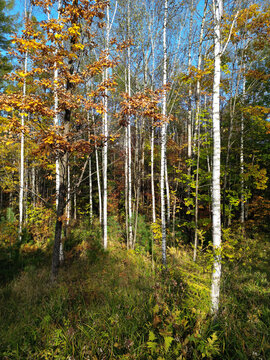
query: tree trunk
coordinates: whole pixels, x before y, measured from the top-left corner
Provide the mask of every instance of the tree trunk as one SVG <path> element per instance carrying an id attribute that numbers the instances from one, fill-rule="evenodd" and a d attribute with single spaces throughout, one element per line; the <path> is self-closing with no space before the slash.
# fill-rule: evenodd
<path id="1" fill-rule="evenodd" d="M 60 255 L 61 237 L 63 221 L 63 217 L 65 208 L 65 196 L 66 190 L 63 183 L 60 184 L 59 192 L 57 210 L 57 215 L 55 227 L 55 234 L 53 252 L 52 263 L 51 278 L 53 282 L 56 278 L 58 273 L 60 262 Z"/>
<path id="2" fill-rule="evenodd" d="M 91 157 L 89 157 L 89 212 L 90 224 L 92 224 L 93 218 L 93 194 L 92 177 L 92 166 Z"/>
<path id="3" fill-rule="evenodd" d="M 107 249 L 108 244 L 107 231 L 107 173 L 108 151 L 108 91 L 105 85 L 104 104 L 103 125 L 103 129 L 105 140 L 103 148 L 103 241 L 104 249 Z M 110 25 L 109 14 L 109 4 L 106 7 L 106 33 L 105 46 L 106 56 L 108 60 L 109 42 Z M 109 69 L 105 68 L 103 76 L 106 83 L 108 79 L 108 70 Z"/>
<path id="4" fill-rule="evenodd" d="M 155 130 L 154 123 L 152 120 L 151 134 L 151 138 L 150 143 L 151 141 L 151 187 L 152 207 L 152 221 L 154 225 L 156 222 L 156 211 L 155 206 L 156 208 L 155 201 L 155 191 L 154 170 L 154 146 Z M 152 57 L 152 90 L 154 90 L 155 86 L 155 44 L 153 38 L 154 37 L 151 37 Z M 154 23 L 154 17 L 153 15 L 152 23 Z"/>
<path id="5" fill-rule="evenodd" d="M 213 94 L 213 169 L 212 182 L 213 186 L 212 195 L 213 233 L 213 244 L 214 258 L 212 278 L 211 297 L 211 305 L 212 313 L 216 315 L 218 311 L 219 305 L 220 282 L 221 276 L 221 227 L 220 204 L 220 156 L 221 152 L 220 141 L 220 95 L 221 51 L 220 23 L 222 10 L 222 4 L 221 0 L 213 0 L 214 20 L 214 71 Z"/>
<path id="6" fill-rule="evenodd" d="M 32 181 L 31 187 L 32 191 L 32 199 L 33 205 L 35 208 L 36 204 L 36 173 L 35 168 L 33 165 L 31 169 Z"/>
<path id="7" fill-rule="evenodd" d="M 167 226 L 171 225 L 170 224 L 170 212 L 171 214 L 170 207 L 170 190 L 168 176 L 168 170 L 167 157 L 165 154 L 165 179 L 166 191 L 167 209 Z"/>
<path id="8" fill-rule="evenodd" d="M 22 236 L 23 214 L 24 208 L 23 210 L 24 196 L 24 139 L 24 132 L 25 118 L 24 111 L 21 116 L 21 124 L 22 128 L 21 133 L 21 138 L 20 159 L 20 181 L 19 202 L 19 239 L 21 242 Z M 27 74 L 28 66 L 28 49 L 25 54 L 24 65 L 24 74 Z M 26 80 L 24 76 L 23 85 L 23 99 L 26 95 Z M 25 2 L 25 21 L 26 23 L 28 19 L 27 15 L 26 0 Z"/>
<path id="9" fill-rule="evenodd" d="M 162 238 L 162 262 L 165 267 L 166 265 L 166 225 L 165 204 L 164 183 L 166 160 L 165 161 L 166 153 L 166 132 L 167 124 L 165 120 L 166 114 L 166 91 L 165 87 L 167 83 L 167 47 L 166 36 L 167 24 L 168 4 L 166 0 L 164 2 L 164 12 L 163 35 L 163 87 L 164 85 L 162 104 L 162 114 L 164 117 L 161 129 L 161 174 L 160 181 L 161 203 L 161 216 Z"/>
<path id="10" fill-rule="evenodd" d="M 102 223 L 102 201 L 101 188 L 100 177 L 99 162 L 99 158 L 97 148 L 95 143 L 95 149 L 96 163 L 97 181 L 98 190 L 99 206 L 99 219 L 101 225 Z"/>
<path id="11" fill-rule="evenodd" d="M 66 220 L 67 225 L 69 225 L 71 216 L 71 186 L 70 169 L 70 165 L 68 162 L 67 169 L 67 205 L 66 209 L 67 217 L 67 222 Z"/>
<path id="12" fill-rule="evenodd" d="M 133 247 L 132 214 L 132 163 L 131 158 L 132 154 L 131 149 L 131 120 L 130 117 L 128 123 L 127 128 L 127 132 L 128 154 L 128 235 L 129 247 L 131 248 Z M 131 56 L 130 45 L 128 48 L 128 92 L 129 98 L 131 95 Z M 128 40 L 130 37 L 130 0 L 128 0 Z"/>
<path id="13" fill-rule="evenodd" d="M 244 115 L 242 110 L 241 117 L 241 121 L 240 150 L 240 166 L 241 186 L 241 213 L 240 220 L 242 227 L 243 231 L 244 229 L 245 215 L 245 207 L 244 186 Z M 243 70 L 244 74 L 243 75 L 243 104 L 245 100 L 245 89 L 246 85 L 245 72 L 245 65 L 244 63 Z"/>
<path id="14" fill-rule="evenodd" d="M 156 223 L 156 218 L 155 201 L 155 195 L 154 176 L 154 143 L 155 129 L 153 124 L 152 123 L 151 134 L 151 186 L 152 204 L 152 222 L 155 223 Z"/>

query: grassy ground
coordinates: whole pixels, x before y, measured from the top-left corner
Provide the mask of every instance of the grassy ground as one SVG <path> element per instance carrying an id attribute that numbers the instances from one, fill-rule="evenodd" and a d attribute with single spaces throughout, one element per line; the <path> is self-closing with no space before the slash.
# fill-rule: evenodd
<path id="1" fill-rule="evenodd" d="M 223 280 L 222 304 L 219 328 L 220 339 L 222 338 L 223 345 L 222 346 L 225 359 L 239 360 L 246 359 L 270 359 L 270 254 L 270 242 L 263 237 L 256 236 L 255 238 L 246 240 L 239 261 L 235 261 L 225 268 L 225 272 Z"/>
<path id="2" fill-rule="evenodd" d="M 84 230 L 76 230 L 67 243 L 68 257 L 60 272 L 57 284 L 51 285 L 49 275 L 49 262 L 41 267 L 37 261 L 29 264 L 0 289 L 0 359 L 160 359 L 269 359 L 269 242 L 265 242 L 260 239 L 246 242 L 240 256 L 236 256 L 230 264 L 223 267 L 224 273 L 221 312 L 220 317 L 214 322 L 208 314 L 210 275 L 207 258 L 201 255 L 197 264 L 192 263 L 191 251 L 182 245 L 178 250 L 172 248 L 168 250 L 168 269 L 165 271 L 157 267 L 153 270 L 151 257 L 141 251 L 126 251 L 115 235 L 111 237 L 109 252 L 104 252 L 92 234 Z"/>

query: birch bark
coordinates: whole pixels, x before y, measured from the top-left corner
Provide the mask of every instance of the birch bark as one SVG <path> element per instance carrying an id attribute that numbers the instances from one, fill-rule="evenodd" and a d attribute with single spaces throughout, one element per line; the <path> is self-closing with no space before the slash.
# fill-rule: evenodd
<path id="1" fill-rule="evenodd" d="M 166 265 L 166 225 L 165 204 L 165 196 L 164 191 L 165 179 L 165 168 L 166 162 L 165 164 L 166 150 L 166 132 L 167 124 L 164 118 L 161 128 L 161 168 L 160 181 L 161 203 L 161 216 L 162 238 L 162 262 L 165 267 Z M 164 0 L 164 11 L 163 34 L 163 85 L 164 87 L 162 103 L 162 114 L 165 119 L 166 113 L 166 91 L 165 87 L 167 82 L 167 43 L 166 38 L 167 22 L 168 8 L 168 4 L 167 0 Z"/>
<path id="2" fill-rule="evenodd" d="M 152 221 L 154 225 L 156 223 L 156 219 L 155 198 L 155 193 L 154 172 L 154 145 L 155 129 L 153 121 L 152 120 L 151 133 L 151 141 L 150 139 L 151 145 L 151 186 L 152 206 Z M 155 86 L 155 41 L 154 41 L 152 32 L 151 33 L 151 37 L 152 57 L 152 90 L 154 90 Z M 155 20 L 154 11 L 154 7 L 152 3 L 153 11 L 153 17 L 151 21 L 151 27 L 153 32 L 153 25 Z"/>
<path id="3" fill-rule="evenodd" d="M 89 157 L 89 212 L 90 224 L 92 224 L 93 220 L 93 194 L 92 177 L 92 164 L 91 157 Z"/>
<path id="4" fill-rule="evenodd" d="M 95 151 L 96 163 L 97 181 L 98 190 L 99 206 L 99 219 L 101 225 L 102 223 L 102 199 L 101 188 L 100 175 L 99 162 L 99 158 L 96 143 L 95 141 Z"/>
<path id="5" fill-rule="evenodd" d="M 128 154 L 128 235 L 129 245 L 132 249 L 133 245 L 132 222 L 132 177 L 131 170 L 132 172 L 131 149 L 131 120 L 129 117 L 129 121 L 127 127 L 127 132 Z M 128 48 L 128 92 L 129 98 L 131 95 L 131 56 L 130 45 Z M 130 38 L 130 0 L 128 2 L 128 38 Z"/>
<path id="6" fill-rule="evenodd" d="M 25 123 L 25 117 L 24 112 L 21 116 L 21 124 L 22 128 L 21 133 L 20 156 L 20 181 L 19 202 L 19 239 L 21 242 L 22 236 L 23 212 L 24 211 L 23 207 L 24 199 L 24 144 L 25 140 L 24 135 L 24 130 L 23 130 Z M 25 54 L 24 65 L 24 74 L 26 74 L 28 69 L 28 49 Z M 31 13 L 32 7 L 28 16 L 27 13 L 27 7 L 26 0 L 25 0 L 24 11 L 25 21 L 26 23 L 31 16 Z M 23 87 L 23 98 L 25 98 L 26 94 L 26 79 L 24 76 Z"/>
<path id="7" fill-rule="evenodd" d="M 244 115 L 242 111 L 241 118 L 241 127 L 240 148 L 240 165 L 241 185 L 241 214 L 240 219 L 242 226 L 243 231 L 244 229 L 245 213 L 245 209 L 244 188 Z M 243 64 L 243 103 L 245 100 L 246 87 L 245 68 L 245 64 Z"/>
<path id="8" fill-rule="evenodd" d="M 211 292 L 211 306 L 213 314 L 217 314 L 219 306 L 220 280 L 221 278 L 221 227 L 220 204 L 220 157 L 221 151 L 220 144 L 220 84 L 221 62 L 221 48 L 220 25 L 222 10 L 222 0 L 213 0 L 214 24 L 214 71 L 213 94 L 213 162 L 212 185 L 212 205 L 213 225 L 212 223 L 213 231 L 213 245 L 214 257 Z"/>
<path id="9" fill-rule="evenodd" d="M 103 237 L 104 249 L 107 249 L 108 244 L 107 233 L 107 173 L 108 151 L 108 91 L 105 85 L 104 107 L 103 122 L 103 129 L 105 140 L 103 148 Z M 109 5 L 107 5 L 106 10 L 106 33 L 105 46 L 106 56 L 108 59 L 109 43 L 110 22 L 109 17 Z M 108 79 L 108 70 L 109 69 L 105 68 L 104 73 L 104 79 L 106 83 Z"/>

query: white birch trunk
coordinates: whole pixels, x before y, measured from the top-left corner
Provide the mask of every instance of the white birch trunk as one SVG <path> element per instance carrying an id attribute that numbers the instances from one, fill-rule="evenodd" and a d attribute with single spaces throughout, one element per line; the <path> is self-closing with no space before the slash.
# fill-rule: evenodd
<path id="1" fill-rule="evenodd" d="M 102 201 L 101 188 L 100 177 L 99 162 L 99 158 L 97 148 L 95 143 L 95 149 L 96 163 L 97 181 L 98 189 L 99 207 L 99 217 L 100 225 L 102 222 Z"/>
<path id="2" fill-rule="evenodd" d="M 129 121 L 127 127 L 127 131 L 128 153 L 128 235 L 129 245 L 132 249 L 133 248 L 133 244 L 132 223 L 132 167 L 131 154 L 132 156 L 131 149 L 131 120 L 129 117 Z M 128 92 L 129 98 L 131 95 L 131 56 L 130 45 L 128 48 Z M 130 0 L 128 0 L 128 38 L 130 38 Z"/>
<path id="3" fill-rule="evenodd" d="M 25 188 L 24 205 L 24 223 L 27 224 L 28 218 L 28 197 L 29 181 L 29 176 L 28 167 L 26 167 L 25 170 L 25 175 L 24 173 L 25 181 Z"/>
<path id="4" fill-rule="evenodd" d="M 101 188 L 100 177 L 99 162 L 99 158 L 96 144 L 96 140 L 95 142 L 95 149 L 96 167 L 97 180 L 98 192 L 99 210 L 99 221 L 101 225 L 102 223 L 102 199 Z M 95 123 L 94 114 L 93 108 L 92 110 L 92 121 L 93 125 Z M 95 131 L 95 125 L 94 128 L 94 136 L 96 132 Z"/>
<path id="5" fill-rule="evenodd" d="M 56 128 L 60 125 L 59 120 L 59 115 L 58 110 L 59 105 L 58 92 L 58 87 L 59 71 L 57 63 L 55 61 L 54 66 L 54 117 L 54 124 Z M 58 208 L 59 198 L 60 180 L 61 182 L 60 175 L 60 167 L 59 158 L 57 158 L 56 161 L 56 209 Z M 60 241 L 60 244 L 59 259 L 61 263 L 64 259 L 63 246 L 62 241 Z M 58 0 L 58 7 L 57 11 L 58 15 L 58 21 L 60 17 L 60 13 L 62 2 L 61 0 Z M 64 181 L 64 179 L 61 180 Z M 57 49 L 56 52 L 57 54 Z"/>
<path id="6" fill-rule="evenodd" d="M 126 227 L 127 245 L 128 250 L 129 248 L 129 237 L 128 228 L 129 230 L 128 223 L 128 130 L 126 127 L 125 132 L 125 213 Z"/>
<path id="7" fill-rule="evenodd" d="M 192 92 L 191 83 L 189 84 L 188 93 L 188 121 L 187 125 L 188 145 L 188 160 L 190 160 L 192 156 L 192 115 L 191 102 Z M 189 31 L 189 35 L 188 56 L 188 72 L 190 72 L 191 68 L 191 57 L 192 37 L 193 17 L 193 0 L 192 0 L 190 6 L 190 16 Z M 190 177 L 191 173 L 191 166 L 189 162 L 188 169 L 188 174 Z M 190 192 L 190 187 L 189 189 L 189 194 Z"/>
<path id="8" fill-rule="evenodd" d="M 24 141 L 25 143 L 24 132 L 25 119 L 24 112 L 21 116 L 21 124 L 22 128 L 21 135 L 20 159 L 20 181 L 19 202 L 19 239 L 21 242 L 22 236 L 23 213 L 24 210 L 23 208 L 24 198 Z M 24 65 L 24 74 L 28 73 L 27 72 L 28 66 L 28 52 L 27 50 L 25 54 Z M 23 98 L 25 98 L 26 94 L 26 80 L 24 76 L 23 87 Z M 25 15 L 25 22 L 27 22 L 27 15 L 26 0 L 25 3 L 24 7 Z"/>
<path id="9" fill-rule="evenodd" d="M 240 166 L 241 186 L 241 212 L 240 221 L 242 225 L 243 230 L 244 229 L 245 213 L 245 207 L 244 188 L 244 115 L 242 110 L 241 119 L 241 127 L 240 146 Z M 246 81 L 245 74 L 243 76 L 243 103 L 245 99 L 245 93 Z M 243 72 L 245 73 L 245 63 L 243 67 Z"/>
<path id="10" fill-rule="evenodd" d="M 103 148 L 103 241 L 104 249 L 107 249 L 108 244 L 107 231 L 107 172 L 108 150 L 108 91 L 105 85 L 104 107 L 103 122 L 103 129 L 105 140 Z M 107 4 L 106 11 L 106 29 L 105 50 L 107 53 L 108 58 L 109 42 L 109 33 L 110 29 L 109 16 L 109 7 Z M 107 67 L 104 71 L 104 79 L 106 83 L 108 76 L 108 70 Z"/>
<path id="11" fill-rule="evenodd" d="M 151 134 L 151 185 L 152 203 L 152 222 L 155 223 L 156 223 L 156 218 L 155 201 L 155 195 L 154 176 L 154 143 L 155 129 L 152 123 Z"/>
<path id="12" fill-rule="evenodd" d="M 152 206 L 152 221 L 154 225 L 156 222 L 156 216 L 155 193 L 154 172 L 154 145 L 155 129 L 153 121 L 152 120 L 151 135 L 151 186 Z M 152 53 L 152 89 L 153 91 L 155 87 L 154 82 L 155 84 L 155 44 L 152 35 L 151 39 Z M 152 25 L 152 29 L 153 27 L 154 20 L 154 16 L 153 14 Z"/>
<path id="13" fill-rule="evenodd" d="M 222 4 L 221 0 L 213 0 L 214 22 L 214 71 L 213 94 L 213 154 L 212 195 L 213 235 L 213 244 L 214 258 L 212 278 L 211 297 L 211 305 L 212 313 L 217 314 L 219 306 L 220 280 L 221 278 L 221 230 L 220 197 L 220 156 L 221 152 L 220 143 L 220 87 L 221 65 L 221 43 L 220 24 L 222 8 Z"/>
<path id="14" fill-rule="evenodd" d="M 68 162 L 67 169 L 67 205 L 66 209 L 67 217 L 67 224 L 68 226 L 70 222 L 71 212 L 71 187 L 70 170 L 70 166 Z"/>
<path id="15" fill-rule="evenodd" d="M 166 265 L 166 224 L 165 205 L 164 182 L 165 172 L 165 168 L 166 162 L 165 164 L 166 150 L 166 132 L 167 124 L 164 119 L 161 129 L 161 170 L 160 181 L 161 203 L 161 216 L 162 238 L 162 262 L 165 267 Z M 164 12 L 163 35 L 163 64 L 164 62 L 163 69 L 163 86 L 165 86 L 167 82 L 167 47 L 166 36 L 167 24 L 168 4 L 166 0 L 164 2 Z M 162 103 L 162 113 L 165 118 L 166 115 L 166 91 L 164 88 Z"/>
<path id="16" fill-rule="evenodd" d="M 92 160 L 90 155 L 88 163 L 89 167 L 89 216 L 90 224 L 92 224 L 93 218 L 93 192 L 92 173 Z M 90 111 L 89 113 L 88 111 L 87 116 L 89 127 L 89 143 L 91 139 L 90 134 L 91 136 L 90 129 L 91 124 L 90 117 Z M 92 116 L 93 124 L 94 126 L 94 121 L 93 108 L 92 110 Z M 88 87 L 86 90 L 87 90 L 88 93 Z"/>
<path id="17" fill-rule="evenodd" d="M 32 180 L 32 186 L 31 184 L 32 192 L 32 197 L 33 205 L 35 208 L 36 204 L 36 173 L 35 168 L 33 165 L 31 170 Z"/>
<path id="18" fill-rule="evenodd" d="M 22 232 L 23 216 L 23 209 L 24 189 L 24 129 L 23 131 L 24 123 L 24 115 L 22 115 L 21 118 L 21 124 L 22 128 L 21 135 L 21 140 L 20 161 L 20 182 L 19 203 L 19 237 L 21 241 Z M 24 97 L 26 93 L 26 86 L 25 81 L 24 79 L 23 92 Z M 28 52 L 26 53 L 25 64 L 25 72 L 26 74 L 27 64 L 27 58 Z"/>
<path id="19" fill-rule="evenodd" d="M 170 212 L 171 214 L 170 205 L 170 192 L 168 176 L 168 172 L 167 157 L 165 153 L 165 183 L 166 191 L 167 209 L 167 223 L 169 227 L 170 221 Z"/>
<path id="20" fill-rule="evenodd" d="M 93 195 L 92 176 L 92 164 L 91 157 L 89 157 L 89 212 L 90 224 L 92 224 L 93 218 Z"/>

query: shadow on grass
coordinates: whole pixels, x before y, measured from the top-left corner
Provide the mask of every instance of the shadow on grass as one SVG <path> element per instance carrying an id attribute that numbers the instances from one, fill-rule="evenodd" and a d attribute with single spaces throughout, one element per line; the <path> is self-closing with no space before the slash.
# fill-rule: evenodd
<path id="1" fill-rule="evenodd" d="M 259 249 L 255 249 L 251 256 L 249 264 L 241 263 L 236 268 L 230 267 L 227 269 L 225 274 L 226 280 L 224 284 L 224 294 L 223 298 L 224 306 L 220 319 L 219 330 L 222 335 L 224 343 L 226 343 L 223 354 L 224 358 L 234 360 L 251 359 L 266 360 L 270 359 L 270 336 L 269 332 L 270 318 L 270 283 L 269 275 L 270 271 L 269 252 L 270 247 L 268 243 L 261 243 Z"/>

